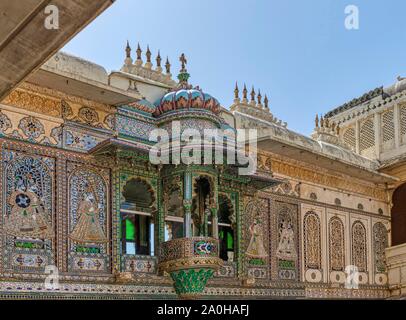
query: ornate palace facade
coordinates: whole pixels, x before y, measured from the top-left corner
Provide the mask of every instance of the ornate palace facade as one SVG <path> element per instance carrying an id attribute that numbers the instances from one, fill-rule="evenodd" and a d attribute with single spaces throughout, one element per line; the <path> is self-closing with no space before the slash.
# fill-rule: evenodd
<path id="1" fill-rule="evenodd" d="M 377 89 L 318 118 L 312 138 L 291 131 L 271 113 L 267 96 L 236 86 L 234 103 L 226 110 L 214 97 L 189 84 L 184 56 L 178 82 L 172 79 L 170 61 L 163 64 L 159 53 L 153 66 L 148 48 L 144 59 L 139 46 L 134 61 L 128 44 L 122 70 L 108 73 L 99 65 L 59 52 L 0 103 L 1 209 L 0 230 L 1 234 L 0 289 L 1 297 L 25 297 L 109 299 L 175 298 L 177 294 L 188 298 L 202 291 L 204 296 L 214 298 L 382 298 L 401 294 L 399 286 L 392 286 L 388 278 L 389 261 L 385 249 L 405 242 L 405 220 L 392 197 L 401 197 L 403 174 L 402 157 L 406 151 L 406 81 L 400 78 L 393 87 Z M 257 172 L 249 176 L 239 175 L 236 167 L 229 165 L 154 165 L 149 161 L 150 133 L 157 128 L 170 129 L 172 121 L 179 121 L 181 128 L 236 130 L 241 128 L 258 130 Z M 345 289 L 350 264 L 358 268 L 359 289 Z M 44 285 L 49 277 L 49 266 L 57 266 L 60 286 L 50 289 Z M 391 214 L 398 224 L 391 226 Z"/>

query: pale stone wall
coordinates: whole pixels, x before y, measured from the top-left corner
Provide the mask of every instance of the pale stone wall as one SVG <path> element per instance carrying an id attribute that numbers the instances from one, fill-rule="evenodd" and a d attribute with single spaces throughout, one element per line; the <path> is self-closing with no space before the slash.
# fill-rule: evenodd
<path id="1" fill-rule="evenodd" d="M 401 245 L 392 247 L 386 249 L 386 255 L 388 270 L 388 274 L 389 288 L 391 291 L 391 295 L 395 297 L 402 296 L 406 296 L 406 243 Z"/>

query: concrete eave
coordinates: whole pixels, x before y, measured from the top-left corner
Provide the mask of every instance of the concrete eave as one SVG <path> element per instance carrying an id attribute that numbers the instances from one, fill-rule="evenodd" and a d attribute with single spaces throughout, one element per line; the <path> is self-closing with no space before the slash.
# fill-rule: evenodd
<path id="1" fill-rule="evenodd" d="M 0 13 L 2 17 L 0 21 L 0 100 L 1 100 L 53 55 L 59 49 L 114 2 L 114 0 L 98 0 L 86 1 L 64 0 L 26 0 L 22 1 L 2 0 L 0 4 Z M 59 11 L 59 29 L 46 29 L 44 23 L 46 19 L 45 8 L 50 4 L 55 5 Z"/>
<path id="2" fill-rule="evenodd" d="M 40 86 L 60 91 L 69 94 L 82 97 L 102 103 L 117 106 L 130 103 L 142 99 L 141 95 L 135 93 L 122 90 L 104 83 L 93 80 L 77 75 L 59 70 L 55 71 L 44 65 L 43 67 L 42 67 L 27 78 L 27 82 Z"/>
<path id="3" fill-rule="evenodd" d="M 321 153 L 291 144 L 286 141 L 281 141 L 271 137 L 260 137 L 258 140 L 258 147 L 259 149 L 283 156 L 299 161 L 315 165 L 343 174 L 372 182 L 377 184 L 394 183 L 399 180 L 397 178 L 386 174 L 375 171 L 344 161 L 340 158 Z"/>

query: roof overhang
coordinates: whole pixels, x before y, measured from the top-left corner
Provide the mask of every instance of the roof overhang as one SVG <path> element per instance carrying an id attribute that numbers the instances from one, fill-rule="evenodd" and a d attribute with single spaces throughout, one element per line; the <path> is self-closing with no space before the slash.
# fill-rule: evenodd
<path id="1" fill-rule="evenodd" d="M 114 0 L 95 0 L 89 1 L 67 0 L 26 0 L 22 1 L 4 0 L 0 2 L 0 41 L 0 101 L 30 74 L 44 63 L 52 55 L 114 2 Z M 44 22 L 48 16 L 45 12 L 45 8 L 52 4 L 58 8 L 59 16 L 59 29 L 47 29 Z"/>
<path id="2" fill-rule="evenodd" d="M 273 153 L 282 156 L 302 162 L 317 166 L 339 173 L 365 180 L 377 184 L 394 183 L 398 180 L 397 178 L 381 172 L 375 171 L 353 164 L 345 162 L 341 159 L 335 157 L 322 154 L 284 142 L 273 139 L 267 136 L 258 138 L 257 144 L 258 149 Z"/>
<path id="3" fill-rule="evenodd" d="M 141 95 L 122 90 L 97 81 L 96 81 L 79 76 L 60 71 L 50 71 L 44 66 L 32 74 L 27 78 L 27 82 L 32 83 L 39 86 L 48 88 L 63 92 L 68 94 L 85 98 L 89 100 L 93 100 L 101 103 L 118 106 L 136 101 L 142 98 Z"/>

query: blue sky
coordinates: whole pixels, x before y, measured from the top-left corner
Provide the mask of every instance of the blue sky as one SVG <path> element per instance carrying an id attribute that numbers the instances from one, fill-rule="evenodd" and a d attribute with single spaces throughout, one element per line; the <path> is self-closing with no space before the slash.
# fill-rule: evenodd
<path id="1" fill-rule="evenodd" d="M 188 70 L 191 75 L 190 82 L 216 97 L 225 108 L 232 104 L 235 82 L 261 89 L 262 95 L 269 94 L 271 112 L 277 117 L 288 122 L 288 128 L 310 135 L 314 126 L 313 120 L 316 113 L 324 113 L 345 102 L 381 85 L 387 86 L 393 83 L 398 75 L 406 76 L 406 29 L 404 25 L 404 14 L 406 10 L 406 1 L 400 0 L 200 0 L 117 0 L 114 4 L 73 39 L 63 50 L 102 65 L 109 71 L 120 69 L 123 63 L 125 42 L 129 40 L 135 54 L 137 41 L 145 51 L 148 43 L 154 58 L 159 48 L 164 59 L 168 55 L 172 65 L 172 73 L 175 77 L 179 69 L 178 56 L 184 51 L 188 59 Z M 347 5 L 356 5 L 359 9 L 360 25 L 358 30 L 349 31 L 344 26 L 345 15 L 344 10 Z"/>

